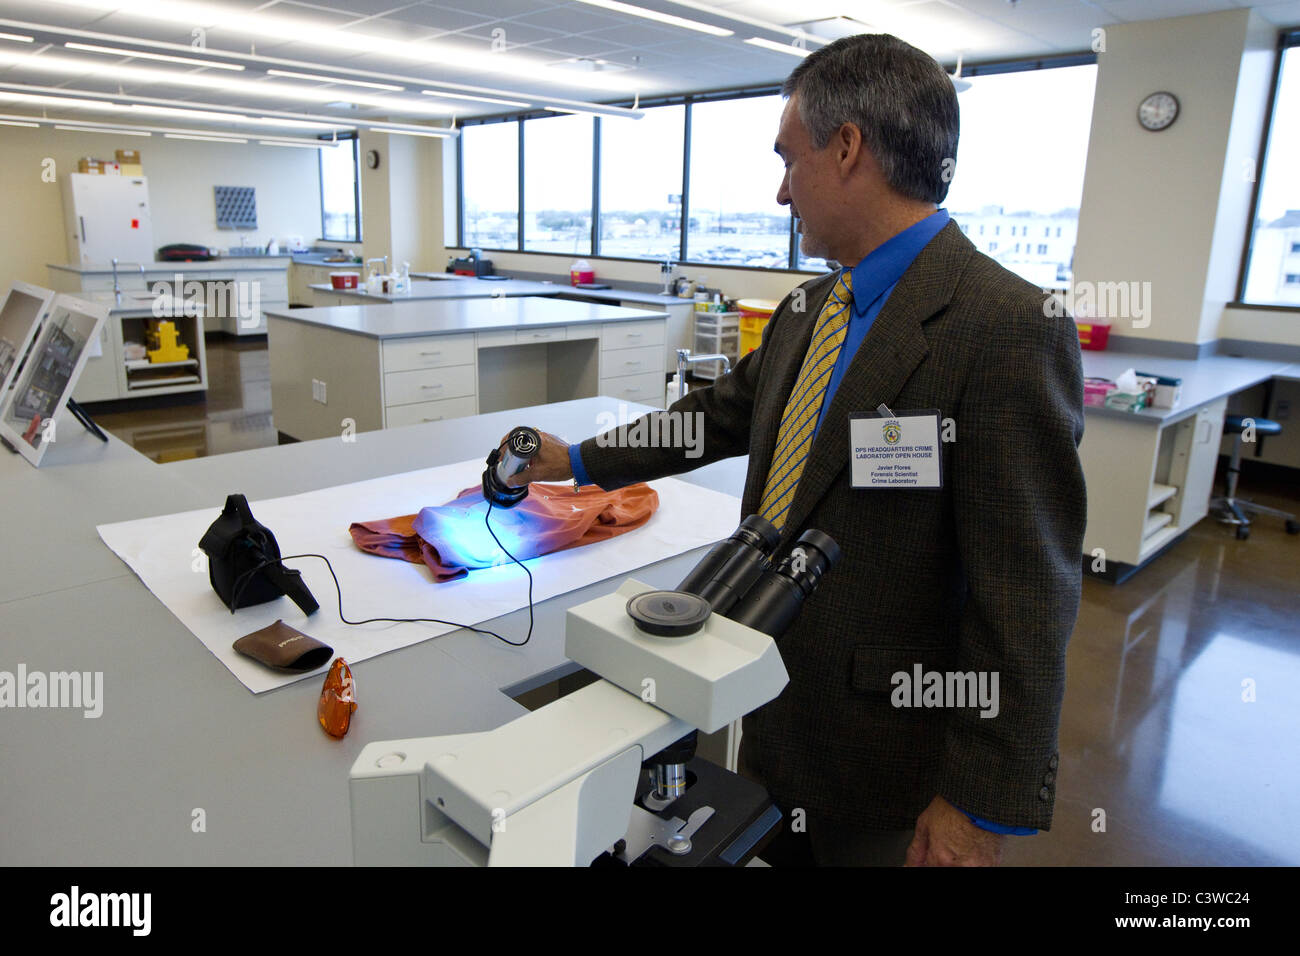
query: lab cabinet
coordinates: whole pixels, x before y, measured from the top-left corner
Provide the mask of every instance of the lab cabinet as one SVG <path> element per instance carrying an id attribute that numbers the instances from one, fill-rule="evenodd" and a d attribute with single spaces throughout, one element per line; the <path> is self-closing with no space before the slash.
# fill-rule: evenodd
<path id="1" fill-rule="evenodd" d="M 1134 416 L 1089 414 L 1079 453 L 1087 479 L 1088 519 L 1084 542 L 1084 561 L 1099 571 L 1098 559 L 1137 567 L 1208 514 L 1227 401 L 1225 396 L 1160 422 Z"/>

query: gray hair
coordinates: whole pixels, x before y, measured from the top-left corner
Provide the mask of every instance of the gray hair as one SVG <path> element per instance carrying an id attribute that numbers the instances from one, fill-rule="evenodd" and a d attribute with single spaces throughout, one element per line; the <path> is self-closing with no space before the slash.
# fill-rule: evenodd
<path id="1" fill-rule="evenodd" d="M 815 149 L 823 149 L 843 123 L 857 126 L 877 161 L 889 186 L 908 199 L 941 203 L 946 196 L 956 159 L 959 131 L 959 110 L 955 88 L 943 68 L 931 56 L 890 34 L 861 34 L 842 38 L 808 55 L 786 80 L 781 91 L 786 98 L 798 93 L 797 108 Z"/>

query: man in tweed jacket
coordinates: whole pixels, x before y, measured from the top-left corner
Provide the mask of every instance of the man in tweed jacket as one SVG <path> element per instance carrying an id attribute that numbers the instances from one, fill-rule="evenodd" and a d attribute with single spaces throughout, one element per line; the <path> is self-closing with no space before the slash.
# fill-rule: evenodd
<path id="1" fill-rule="evenodd" d="M 807 57 L 784 84 L 787 103 L 776 145 L 787 166 L 778 197 L 801 221 L 804 254 L 836 260 L 851 272 L 854 313 L 782 531 L 782 550 L 810 527 L 830 533 L 844 553 L 778 646 L 791 678 L 781 696 L 744 719 L 741 770 L 763 782 L 799 827 L 788 828 L 768 855 L 804 863 L 994 864 L 1007 835 L 1047 829 L 1052 817 L 1066 645 L 1079 608 L 1085 492 L 1077 448 L 1083 429 L 1081 363 L 1073 322 L 1044 306 L 1045 294 L 976 250 L 941 208 L 957 151 L 957 101 L 951 82 L 932 58 L 892 36 L 864 35 L 842 39 Z M 749 454 L 742 515 L 759 511 L 781 421 L 819 316 L 841 272 L 805 282 L 783 300 L 765 329 L 761 346 L 711 387 L 690 391 L 670 411 L 703 416 L 703 455 L 689 458 L 682 447 L 632 447 L 617 434 L 571 446 L 551 436 L 521 481 L 585 478 L 607 489 L 686 471 L 725 457 Z M 883 404 L 897 414 L 937 408 L 944 423 L 941 488 L 852 488 L 850 474 L 849 416 Z M 897 673 L 912 674 L 919 670 L 997 675 L 997 715 L 983 717 L 978 706 L 900 707 Z"/>

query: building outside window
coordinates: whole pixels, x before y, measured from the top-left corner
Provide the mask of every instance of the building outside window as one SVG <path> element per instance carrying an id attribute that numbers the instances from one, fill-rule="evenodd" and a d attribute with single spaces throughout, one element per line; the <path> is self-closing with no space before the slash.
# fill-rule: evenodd
<path id="1" fill-rule="evenodd" d="M 1300 271 L 1300 180 L 1295 173 L 1300 167 L 1300 47 L 1293 45 L 1281 50 L 1277 88 L 1264 162 L 1260 173 L 1257 202 L 1250 241 L 1249 258 L 1240 299 L 1250 304 L 1300 306 L 1300 281 L 1294 278 Z M 1290 37 L 1291 43 L 1300 43 L 1300 32 Z"/>
<path id="2" fill-rule="evenodd" d="M 667 257 L 680 258 L 680 229 L 682 194 L 682 172 L 685 126 L 685 106 L 675 105 L 647 109 L 640 120 L 604 117 L 600 120 L 600 254 L 604 256 L 661 260 Z"/>
<path id="3" fill-rule="evenodd" d="M 980 74 L 977 69 L 971 77 L 972 87 L 960 93 L 961 133 L 955 173 L 945 205 L 955 220 L 998 235 L 1005 225 L 1012 235 L 1042 234 L 1050 242 L 1005 244 L 981 241 L 976 246 L 1013 271 L 1042 288 L 1065 288 L 1072 279 L 1073 257 L 1091 121 L 1096 73 L 1096 64 Z M 1042 122 L 1025 123 L 1025 115 L 1043 117 Z"/>
<path id="4" fill-rule="evenodd" d="M 460 136 L 463 186 L 462 213 L 462 242 L 464 246 L 491 249 L 518 249 L 518 179 L 518 121 L 464 127 Z"/>
<path id="5" fill-rule="evenodd" d="M 360 194 L 358 172 L 358 140 L 353 136 L 336 144 L 336 146 L 318 148 L 321 193 L 322 239 L 339 242 L 361 242 Z"/>

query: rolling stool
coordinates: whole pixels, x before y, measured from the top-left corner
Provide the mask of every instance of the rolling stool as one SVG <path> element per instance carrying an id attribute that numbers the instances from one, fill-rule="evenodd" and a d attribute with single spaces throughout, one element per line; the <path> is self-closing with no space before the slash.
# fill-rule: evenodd
<path id="1" fill-rule="evenodd" d="M 1262 418 L 1252 418 L 1236 415 L 1227 415 L 1225 419 L 1224 431 L 1234 436 L 1233 448 L 1227 470 L 1226 495 L 1212 498 L 1208 507 L 1219 512 L 1217 517 L 1220 522 L 1236 525 L 1236 538 L 1243 541 L 1249 537 L 1251 520 L 1246 513 L 1265 514 L 1284 518 L 1287 533 L 1293 535 L 1300 534 L 1300 525 L 1292 514 L 1279 510 L 1236 498 L 1237 482 L 1240 471 L 1242 452 L 1242 435 L 1246 428 L 1245 422 L 1251 421 L 1258 436 L 1281 434 L 1281 427 L 1278 422 Z"/>

